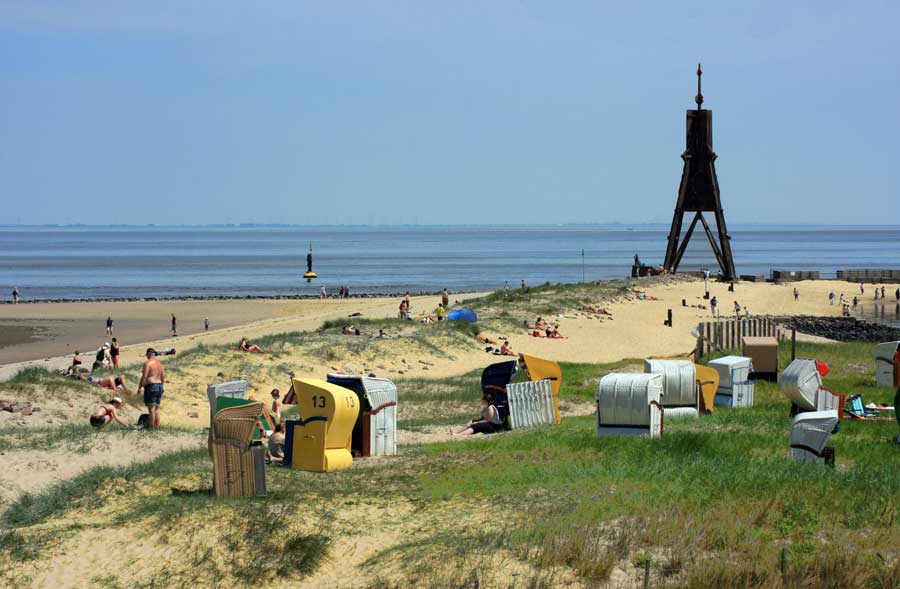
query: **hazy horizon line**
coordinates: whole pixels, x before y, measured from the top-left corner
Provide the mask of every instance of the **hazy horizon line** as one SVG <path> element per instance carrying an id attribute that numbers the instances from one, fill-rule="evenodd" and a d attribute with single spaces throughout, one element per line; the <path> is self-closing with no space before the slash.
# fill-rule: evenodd
<path id="1" fill-rule="evenodd" d="M 651 222 L 629 223 L 613 221 L 602 223 L 434 223 L 409 224 L 411 223 L 385 224 L 351 223 L 339 224 L 251 223 L 233 223 L 163 224 L 149 223 L 145 224 L 113 223 L 96 224 L 82 223 L 22 223 L 0 224 L 0 229 L 59 228 L 86 228 L 97 229 L 120 228 L 344 228 L 625 228 L 666 228 L 670 226 L 670 222 Z M 843 228 L 866 229 L 900 229 L 900 224 L 802 223 L 749 222 L 745 223 L 731 223 L 730 228 L 766 227 L 785 228 Z"/>

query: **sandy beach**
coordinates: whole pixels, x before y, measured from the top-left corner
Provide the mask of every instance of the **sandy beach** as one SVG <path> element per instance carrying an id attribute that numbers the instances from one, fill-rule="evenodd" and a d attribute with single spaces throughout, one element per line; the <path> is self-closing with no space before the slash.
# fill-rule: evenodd
<path id="1" fill-rule="evenodd" d="M 9 377 L 12 364 L 37 361 L 42 365 L 62 368 L 74 350 L 79 349 L 85 358 L 111 337 L 104 334 L 106 316 L 114 318 L 115 333 L 123 347 L 122 363 L 138 362 L 147 346 L 184 350 L 199 343 L 219 344 L 236 342 L 243 336 L 251 338 L 283 332 L 314 330 L 324 321 L 360 313 L 363 318 L 384 318 L 396 316 L 399 297 L 371 298 L 288 300 L 233 300 L 45 303 L 0 307 L 0 378 Z M 703 281 L 686 280 L 662 283 L 649 283 L 645 290 L 650 300 L 622 300 L 611 303 L 612 319 L 590 318 L 569 311 L 555 318 L 566 340 L 542 340 L 525 335 L 524 330 L 490 334 L 494 336 L 508 336 L 514 348 L 567 361 L 599 362 L 671 352 L 672 348 L 688 351 L 694 344 L 689 332 L 699 321 L 711 318 L 710 311 L 690 307 L 703 304 Z M 709 282 L 710 295 L 718 298 L 720 314 L 731 314 L 735 299 L 753 315 L 784 315 L 799 314 L 840 316 L 840 305 L 828 305 L 829 291 L 852 300 L 859 287 L 852 283 L 822 280 L 780 284 L 743 282 L 736 284 L 734 293 L 728 292 L 728 284 Z M 412 298 L 414 312 L 432 311 L 439 299 L 434 296 L 421 296 Z M 674 323 L 672 329 L 661 326 L 668 308 L 673 309 Z M 178 338 L 169 334 L 171 313 L 178 317 Z M 481 294 L 453 295 L 453 301 L 462 301 Z M 869 287 L 864 304 L 870 305 L 874 285 Z M 793 301 L 793 287 L 800 289 L 800 301 Z M 204 332 L 203 317 L 210 319 L 210 331 Z M 682 308 L 682 298 L 689 305 Z"/>

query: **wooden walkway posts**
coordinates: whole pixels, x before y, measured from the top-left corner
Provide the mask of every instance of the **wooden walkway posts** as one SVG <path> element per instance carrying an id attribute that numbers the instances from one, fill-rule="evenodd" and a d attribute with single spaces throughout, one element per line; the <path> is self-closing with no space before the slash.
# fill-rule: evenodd
<path id="1" fill-rule="evenodd" d="M 785 339 L 786 335 L 771 316 L 760 316 L 747 318 L 728 317 L 710 321 L 699 322 L 697 330 L 698 334 L 696 352 L 698 360 L 706 353 L 716 350 L 741 350 L 743 337 L 775 337 L 780 340 Z"/>

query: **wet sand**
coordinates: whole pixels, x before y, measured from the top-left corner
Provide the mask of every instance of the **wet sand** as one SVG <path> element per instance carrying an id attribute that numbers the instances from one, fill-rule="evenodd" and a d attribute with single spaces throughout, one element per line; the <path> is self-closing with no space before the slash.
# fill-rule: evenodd
<path id="1" fill-rule="evenodd" d="M 85 358 L 113 336 L 106 336 L 106 319 L 108 315 L 114 319 L 114 334 L 123 345 L 170 339 L 171 314 L 175 312 L 179 336 L 196 334 L 204 331 L 203 318 L 209 317 L 211 331 L 283 316 L 295 301 L 273 300 L 211 300 L 202 301 L 81 302 L 63 303 L 36 303 L 24 305 L 0 305 L 0 365 L 72 354 L 77 348 Z"/>

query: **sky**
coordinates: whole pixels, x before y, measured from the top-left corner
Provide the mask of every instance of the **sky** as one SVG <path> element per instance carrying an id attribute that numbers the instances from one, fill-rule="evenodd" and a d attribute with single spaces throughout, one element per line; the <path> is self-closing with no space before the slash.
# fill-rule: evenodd
<path id="1" fill-rule="evenodd" d="M 173 224 L 235 223 L 388 224 L 670 222 L 681 172 L 686 109 L 694 107 L 697 62 L 703 62 L 704 107 L 713 110 L 716 163 L 728 223 L 900 224 L 900 52 L 896 43 L 900 6 L 897 2 L 609 2 L 466 1 L 252 2 L 157 0 L 153 2 L 0 0 L 0 223 Z"/>

